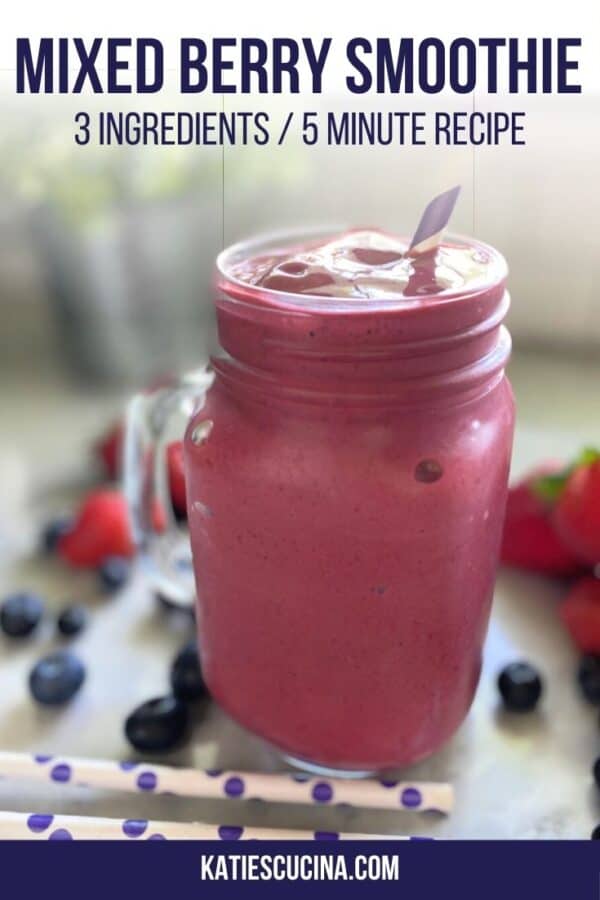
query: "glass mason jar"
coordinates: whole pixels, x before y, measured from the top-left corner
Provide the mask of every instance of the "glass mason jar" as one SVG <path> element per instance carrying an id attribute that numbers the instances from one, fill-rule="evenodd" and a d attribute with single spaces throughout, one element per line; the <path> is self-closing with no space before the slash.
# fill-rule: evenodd
<path id="1" fill-rule="evenodd" d="M 505 504 L 514 420 L 513 397 L 504 372 L 511 341 L 502 321 L 509 305 L 504 259 L 493 249 L 473 240 L 453 239 L 457 245 L 487 258 L 489 279 L 475 288 L 393 300 L 349 299 L 281 293 L 238 281 L 231 273 L 236 263 L 279 247 L 315 239 L 315 232 L 245 242 L 222 252 L 217 263 L 216 309 L 222 354 L 212 360 L 212 372 L 134 402 L 127 444 L 129 487 L 137 533 L 162 588 L 184 601 L 190 589 L 182 543 L 171 532 L 156 536 L 148 526 L 153 495 L 165 496 L 165 476 L 161 458 L 174 410 L 187 421 L 184 444 L 189 530 L 197 596 L 199 639 L 205 676 L 213 696 L 235 719 L 301 765 L 363 773 L 409 764 L 435 751 L 453 734 L 467 713 L 477 685 L 494 584 Z"/>

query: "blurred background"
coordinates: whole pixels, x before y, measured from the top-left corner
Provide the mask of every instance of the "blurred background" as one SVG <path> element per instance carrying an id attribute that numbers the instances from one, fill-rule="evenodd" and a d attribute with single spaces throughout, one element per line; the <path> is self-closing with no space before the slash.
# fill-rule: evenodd
<path id="1" fill-rule="evenodd" d="M 142 23 L 134 10 L 110 0 L 90 17 L 69 0 L 61 0 L 55 13 L 33 0 L 25 0 L 9 17 L 0 39 L 0 401 L 3 409 L 0 498 L 18 481 L 7 459 L 14 458 L 16 468 L 50 472 L 83 457 L 93 435 L 122 411 L 129 395 L 167 371 L 181 371 L 201 364 L 216 346 L 211 287 L 215 256 L 222 247 L 238 239 L 281 227 L 311 225 L 378 226 L 410 234 L 430 197 L 458 183 L 464 188 L 451 225 L 454 231 L 475 236 L 501 249 L 509 263 L 512 306 L 508 320 L 515 347 L 511 370 L 524 427 L 527 415 L 543 418 L 557 396 L 570 398 L 559 408 L 583 430 L 589 416 L 579 412 L 573 396 L 593 387 L 600 344 L 598 224 L 600 220 L 600 76 L 597 63 L 600 40 L 593 11 L 581 0 L 548 6 L 544 34 L 582 36 L 578 80 L 585 86 L 581 95 L 524 95 L 352 96 L 344 88 L 344 42 L 358 34 L 373 38 L 391 33 L 389 6 L 380 0 L 371 3 L 367 20 L 362 4 L 349 0 L 342 16 L 312 0 L 283 12 L 262 1 L 250 7 L 226 1 L 201 21 L 176 16 L 153 9 Z M 94 115 L 100 110 L 266 110 L 276 132 L 288 111 L 458 111 L 524 111 L 526 146 L 436 147 L 305 147 L 293 127 L 284 146 L 82 147 L 75 145 L 73 117 L 82 108 Z M 179 37 L 233 34 L 334 36 L 323 95 L 241 96 L 180 95 L 174 87 Z M 16 95 L 14 79 L 15 36 L 80 35 L 114 35 L 117 20 L 121 35 L 158 35 L 164 44 L 167 64 L 165 89 L 158 95 Z M 396 27 L 397 37 L 508 35 L 539 35 L 538 13 L 508 0 L 497 18 L 470 0 L 457 0 L 451 7 L 436 8 L 435 29 L 424 12 L 415 10 L 408 27 Z"/>
<path id="2" fill-rule="evenodd" d="M 448 42 L 458 35 L 541 36 L 538 11 L 514 0 L 507 0 L 498 11 L 467 0 L 415 11 L 401 23 L 391 20 L 388 3 L 373 0 L 367 13 L 359 0 L 346 0 L 343 13 L 312 0 L 279 11 L 266 0 L 248 6 L 228 0 L 195 21 L 181 0 L 173 0 L 170 15 L 162 8 L 148 9 L 143 22 L 129 5 L 108 0 L 91 15 L 71 0 L 60 0 L 52 10 L 35 0 L 25 0 L 6 16 L 0 39 L 0 373 L 52 372 L 79 388 L 103 385 L 124 393 L 168 368 L 181 369 L 198 363 L 215 344 L 209 285 L 216 252 L 235 239 L 282 226 L 311 224 L 376 225 L 410 233 L 431 195 L 459 182 L 464 190 L 452 224 L 455 231 L 472 234 L 498 247 L 509 260 L 513 301 L 509 323 L 518 351 L 549 348 L 562 354 L 593 354 L 600 346 L 600 318 L 597 313 L 600 137 L 599 70 L 600 35 L 596 13 L 584 0 L 546 5 L 543 36 L 580 36 L 578 81 L 584 86 L 581 95 L 506 95 L 352 96 L 345 89 L 344 43 L 352 36 L 412 36 L 417 41 L 434 33 Z M 323 110 L 518 111 L 526 113 L 526 147 L 402 147 L 364 148 L 304 147 L 293 129 L 284 147 L 78 147 L 72 138 L 76 111 L 119 110 L 267 110 L 277 127 L 287 111 Z M 242 96 L 178 95 L 176 66 L 180 36 L 240 35 L 333 37 L 323 95 Z M 114 35 L 117 24 L 120 35 L 160 37 L 166 52 L 165 88 L 158 95 L 15 95 L 15 37 L 78 36 Z"/>
<path id="3" fill-rule="evenodd" d="M 429 198 L 455 184 L 463 185 L 451 229 L 489 242 L 502 251 L 509 262 L 512 305 L 508 322 L 516 348 L 510 369 L 521 409 L 529 396 L 534 417 L 565 392 L 570 401 L 561 408 L 584 429 L 589 416 L 577 413 L 573 397 L 600 380 L 596 364 L 600 347 L 598 223 L 600 219 L 600 110 L 597 72 L 585 69 L 579 77 L 594 89 L 578 95 L 543 95 L 353 97 L 336 87 L 320 96 L 240 97 L 183 97 L 167 87 L 164 95 L 119 97 L 15 95 L 11 68 L 0 73 L 0 396 L 4 410 L 0 496 L 14 489 L 13 457 L 17 467 L 55 476 L 56 468 L 85 458 L 91 438 L 123 410 L 130 393 L 166 373 L 201 365 L 217 346 L 211 296 L 215 255 L 228 243 L 269 230 L 307 225 L 378 226 L 409 235 Z M 99 147 L 75 145 L 73 118 L 77 110 L 163 110 L 266 110 L 276 133 L 287 112 L 372 110 L 525 111 L 525 147 L 424 147 L 306 147 L 293 127 L 284 146 Z M 376 21 L 369 33 L 386 33 Z M 568 388 L 562 368 L 576 383 Z M 39 454 L 40 433 L 47 452 Z"/>
<path id="4" fill-rule="evenodd" d="M 509 323 L 517 349 L 548 346 L 563 352 L 592 352 L 600 346 L 600 322 L 596 299 L 600 268 L 597 244 L 600 198 L 597 175 L 600 158 L 600 108 L 596 95 L 530 99 L 499 97 L 493 103 L 499 109 L 526 108 L 527 147 L 453 148 L 306 148 L 295 138 L 284 147 L 80 148 L 73 143 L 70 111 L 51 102 L 44 116 L 37 105 L 4 95 L 0 141 L 0 366 L 51 367 L 76 382 L 136 385 L 164 370 L 197 364 L 214 344 L 210 289 L 215 255 L 223 244 L 273 228 L 306 224 L 377 225 L 409 233 L 432 194 L 460 182 L 464 189 L 452 224 L 455 231 L 472 234 L 498 247 L 508 259 L 513 303 Z M 352 109 L 351 101 L 329 97 L 319 102 L 295 99 L 282 106 L 260 99 L 276 121 L 288 109 Z M 420 98 L 413 108 L 461 108 L 454 97 L 425 103 Z M 491 106 L 488 98 L 475 99 L 478 110 Z M 389 101 L 382 109 L 400 108 Z"/>

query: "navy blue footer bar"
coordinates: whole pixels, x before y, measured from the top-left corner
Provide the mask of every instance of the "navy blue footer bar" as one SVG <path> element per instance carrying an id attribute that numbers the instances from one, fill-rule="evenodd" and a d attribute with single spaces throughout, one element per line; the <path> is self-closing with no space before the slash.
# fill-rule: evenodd
<path id="1" fill-rule="evenodd" d="M 89 900 L 128 897 L 144 900 L 175 900 L 193 898 L 256 898 L 335 897 L 456 898 L 463 900 L 567 900 L 600 900 L 600 843 L 563 841 L 498 841 L 324 842 L 319 844 L 294 842 L 261 843 L 211 842 L 26 842 L 0 842 L 0 877 L 3 898 L 73 898 Z"/>

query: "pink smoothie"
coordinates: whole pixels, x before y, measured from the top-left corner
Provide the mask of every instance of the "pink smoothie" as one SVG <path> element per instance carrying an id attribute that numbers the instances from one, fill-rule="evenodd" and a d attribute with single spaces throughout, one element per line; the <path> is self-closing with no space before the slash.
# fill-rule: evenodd
<path id="1" fill-rule="evenodd" d="M 234 718 L 291 756 L 333 768 L 372 770 L 407 764 L 433 752 L 452 735 L 469 709 L 478 680 L 494 582 L 505 501 L 513 425 L 513 398 L 504 374 L 510 339 L 501 325 L 508 303 L 505 262 L 494 249 L 473 241 L 448 240 L 436 251 L 414 259 L 406 255 L 406 241 L 378 231 L 364 230 L 305 240 L 290 239 L 232 248 L 220 258 L 216 304 L 221 344 L 227 355 L 214 359 L 215 382 L 187 428 L 185 451 L 190 527 L 198 593 L 199 631 L 206 677 L 213 695 Z"/>

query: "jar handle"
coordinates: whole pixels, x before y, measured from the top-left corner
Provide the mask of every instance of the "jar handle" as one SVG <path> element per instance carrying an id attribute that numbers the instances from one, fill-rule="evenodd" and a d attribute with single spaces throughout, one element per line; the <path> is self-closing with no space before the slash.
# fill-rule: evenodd
<path id="1" fill-rule="evenodd" d="M 151 392 L 138 394 L 131 399 L 127 412 L 124 445 L 123 470 L 123 487 L 127 502 L 133 538 L 144 570 L 153 589 L 160 593 L 172 603 L 184 607 L 194 605 L 195 590 L 190 543 L 187 529 L 177 521 L 171 500 L 169 481 L 167 450 L 172 442 L 181 441 L 188 422 L 196 410 L 202 406 L 213 377 L 207 366 L 184 376 L 175 382 Z"/>

